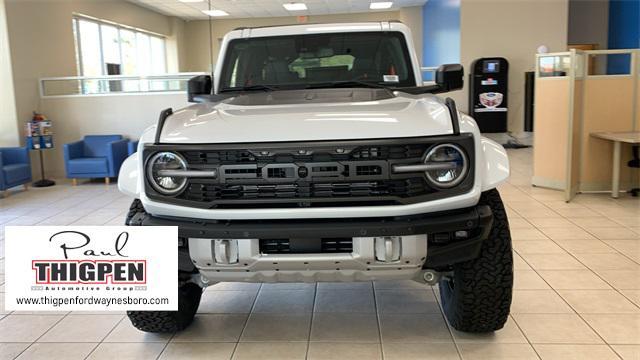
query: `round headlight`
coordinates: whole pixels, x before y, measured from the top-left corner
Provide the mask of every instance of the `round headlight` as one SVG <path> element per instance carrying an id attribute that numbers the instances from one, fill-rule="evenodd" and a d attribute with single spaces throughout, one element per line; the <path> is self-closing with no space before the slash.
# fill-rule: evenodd
<path id="1" fill-rule="evenodd" d="M 458 146 L 451 144 L 439 144 L 430 149 L 425 157 L 425 163 L 433 165 L 433 169 L 425 171 L 426 176 L 431 184 L 439 188 L 450 188 L 455 186 L 462 182 L 468 171 L 468 160 L 464 151 Z"/>
<path id="2" fill-rule="evenodd" d="M 181 192 L 187 186 L 187 178 L 182 176 L 183 177 L 169 176 L 162 173 L 168 170 L 187 170 L 187 162 L 179 155 L 172 152 L 159 152 L 151 157 L 147 164 L 147 176 L 151 185 L 152 185 L 155 190 L 164 195 L 175 195 Z"/>

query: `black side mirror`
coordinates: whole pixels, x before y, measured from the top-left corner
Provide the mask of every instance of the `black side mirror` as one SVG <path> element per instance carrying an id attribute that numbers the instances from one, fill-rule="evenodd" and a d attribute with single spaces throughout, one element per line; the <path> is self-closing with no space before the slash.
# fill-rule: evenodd
<path id="1" fill-rule="evenodd" d="M 199 102 L 197 97 L 202 95 L 207 96 L 211 95 L 212 91 L 212 85 L 213 83 L 211 75 L 201 75 L 191 78 L 188 82 L 188 102 Z"/>
<path id="2" fill-rule="evenodd" d="M 439 88 L 439 92 L 445 92 L 462 89 L 464 82 L 463 78 L 464 76 L 464 71 L 462 65 L 458 64 L 444 64 L 439 67 L 436 72 L 435 77 L 435 82 Z"/>

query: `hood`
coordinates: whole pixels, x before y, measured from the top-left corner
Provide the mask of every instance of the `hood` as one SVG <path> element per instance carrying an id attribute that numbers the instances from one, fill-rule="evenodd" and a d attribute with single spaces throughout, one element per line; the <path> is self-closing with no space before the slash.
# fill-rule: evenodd
<path id="1" fill-rule="evenodd" d="M 442 135 L 453 133 L 449 114 L 443 102 L 435 96 L 392 95 L 385 91 L 383 96 L 379 89 L 324 89 L 319 90 L 302 90 L 253 93 L 230 98 L 218 103 L 203 103 L 190 106 L 176 112 L 165 121 L 160 140 L 165 143 L 227 143 L 364 139 Z"/>

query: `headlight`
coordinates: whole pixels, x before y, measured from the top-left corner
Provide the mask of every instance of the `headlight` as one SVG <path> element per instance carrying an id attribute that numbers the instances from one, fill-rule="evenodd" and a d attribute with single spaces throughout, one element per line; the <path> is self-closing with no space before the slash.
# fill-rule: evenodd
<path id="1" fill-rule="evenodd" d="M 147 176 L 151 185 L 152 185 L 155 190 L 164 195 L 175 195 L 181 192 L 187 186 L 187 178 L 183 176 L 179 177 L 165 175 L 174 170 L 186 170 L 187 166 L 186 161 L 178 154 L 171 152 L 159 152 L 151 157 L 147 164 Z"/>
<path id="2" fill-rule="evenodd" d="M 459 184 L 467 175 L 469 166 L 467 157 L 464 151 L 456 145 L 450 144 L 441 144 L 435 146 L 429 150 L 424 160 L 426 164 L 431 165 L 429 169 L 425 171 L 426 176 L 431 184 L 439 188 L 450 188 Z"/>

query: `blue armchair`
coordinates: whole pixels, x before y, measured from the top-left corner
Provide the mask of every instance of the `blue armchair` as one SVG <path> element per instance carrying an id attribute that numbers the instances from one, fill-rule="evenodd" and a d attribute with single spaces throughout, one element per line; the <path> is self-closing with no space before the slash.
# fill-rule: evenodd
<path id="1" fill-rule="evenodd" d="M 64 157 L 67 177 L 72 179 L 73 186 L 77 184 L 77 178 L 94 178 L 105 177 L 105 184 L 109 184 L 111 177 L 116 177 L 123 162 L 128 155 L 128 140 L 119 135 L 88 135 L 82 140 L 64 145 Z"/>
<path id="2" fill-rule="evenodd" d="M 26 183 L 31 182 L 32 178 L 29 151 L 28 147 L 15 147 L 11 148 L 0 148 L 0 191 L 4 192 L 6 190 L 15 186 L 24 185 L 26 190 L 27 187 Z"/>
<path id="3" fill-rule="evenodd" d="M 137 150 L 137 149 L 139 141 L 137 140 L 130 140 L 128 144 L 128 154 L 129 156 L 138 151 Z"/>

